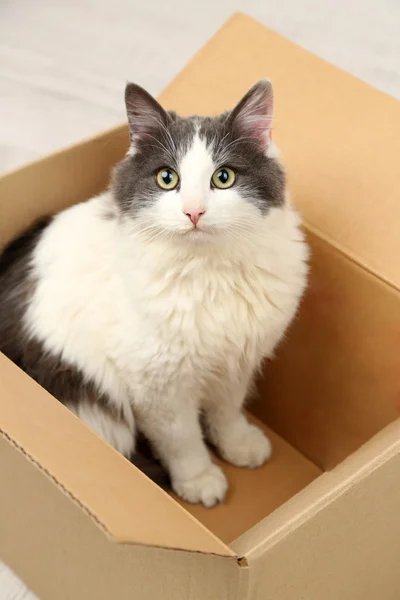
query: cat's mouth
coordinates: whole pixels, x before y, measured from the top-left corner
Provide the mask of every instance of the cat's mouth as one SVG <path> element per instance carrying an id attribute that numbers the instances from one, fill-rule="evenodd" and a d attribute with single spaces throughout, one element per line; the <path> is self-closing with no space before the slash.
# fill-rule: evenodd
<path id="1" fill-rule="evenodd" d="M 219 228 L 212 224 L 208 223 L 197 223 L 196 225 L 188 226 L 180 228 L 177 233 L 184 239 L 195 242 L 205 240 L 209 240 L 214 237 L 218 234 Z"/>
<path id="2" fill-rule="evenodd" d="M 185 233 L 186 235 L 196 237 L 200 237 L 204 235 L 208 235 L 207 236 L 211 234 L 211 231 L 204 226 L 193 226 L 192 228 L 188 229 Z"/>

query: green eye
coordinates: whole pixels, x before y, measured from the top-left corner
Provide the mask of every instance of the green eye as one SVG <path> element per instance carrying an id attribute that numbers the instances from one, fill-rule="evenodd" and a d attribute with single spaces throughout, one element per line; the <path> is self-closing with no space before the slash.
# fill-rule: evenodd
<path id="1" fill-rule="evenodd" d="M 160 188 L 167 190 L 173 190 L 177 186 L 179 182 L 179 178 L 177 174 L 173 169 L 167 168 L 162 168 L 157 172 L 156 179 L 157 183 Z"/>
<path id="2" fill-rule="evenodd" d="M 235 182 L 236 176 L 234 171 L 228 167 L 223 167 L 216 170 L 213 175 L 211 180 L 214 187 L 221 189 L 226 189 L 232 187 Z"/>

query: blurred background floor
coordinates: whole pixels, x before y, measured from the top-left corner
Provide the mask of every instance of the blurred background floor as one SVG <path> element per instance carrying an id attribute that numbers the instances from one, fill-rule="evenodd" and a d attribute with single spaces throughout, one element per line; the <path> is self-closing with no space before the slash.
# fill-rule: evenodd
<path id="1" fill-rule="evenodd" d="M 156 96 L 235 10 L 246 12 L 268 26 L 322 57 L 386 92 L 400 99 L 400 0 L 202 0 L 196 3 L 190 0 L 148 1 L 127 0 L 0 0 L 0 172 L 17 167 L 29 161 L 120 123 L 124 118 L 123 91 L 126 80 L 138 81 Z M 34 596 L 0 562 L 0 600 L 33 600 Z"/>

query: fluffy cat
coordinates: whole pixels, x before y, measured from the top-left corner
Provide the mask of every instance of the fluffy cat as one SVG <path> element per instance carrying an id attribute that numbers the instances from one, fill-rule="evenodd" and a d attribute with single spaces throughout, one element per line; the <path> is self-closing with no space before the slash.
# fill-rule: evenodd
<path id="1" fill-rule="evenodd" d="M 212 462 L 203 438 L 200 416 L 204 416 L 205 434 L 223 458 L 240 467 L 258 468 L 271 456 L 270 442 L 256 426 L 249 424 L 241 411 L 253 377 L 265 357 L 270 357 L 295 314 L 307 280 L 307 248 L 300 229 L 300 219 L 290 205 L 278 152 L 271 140 L 273 95 L 270 83 L 263 80 L 254 86 L 232 111 L 212 118 L 197 117 L 182 118 L 165 110 L 141 87 L 128 83 L 125 94 L 131 142 L 128 154 L 115 169 L 109 192 L 65 210 L 11 245 L 0 260 L 0 349 L 127 458 L 134 454 L 137 431 L 143 432 L 170 475 L 173 489 L 185 500 L 210 507 L 224 499 L 228 485 L 223 471 Z"/>

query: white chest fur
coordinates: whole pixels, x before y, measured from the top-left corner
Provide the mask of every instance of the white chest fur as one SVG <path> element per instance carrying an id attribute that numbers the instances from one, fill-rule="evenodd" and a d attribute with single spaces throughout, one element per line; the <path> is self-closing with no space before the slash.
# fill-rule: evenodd
<path id="1" fill-rule="evenodd" d="M 60 354 L 91 378 L 105 391 L 120 399 L 130 395 L 140 397 L 142 391 L 152 386 L 159 390 L 172 381 L 191 390 L 200 389 L 208 377 L 222 370 L 239 371 L 256 368 L 263 356 L 271 354 L 293 316 L 304 288 L 306 275 L 306 247 L 302 241 L 296 214 L 289 208 L 273 210 L 266 220 L 266 227 L 252 243 L 237 244 L 229 253 L 222 247 L 199 252 L 157 243 L 145 245 L 127 233 L 121 224 L 103 217 L 107 196 L 101 196 L 87 203 L 71 208 L 55 219 L 36 250 L 33 262 L 38 285 L 26 318 L 27 326 L 44 344 L 48 351 Z"/>

